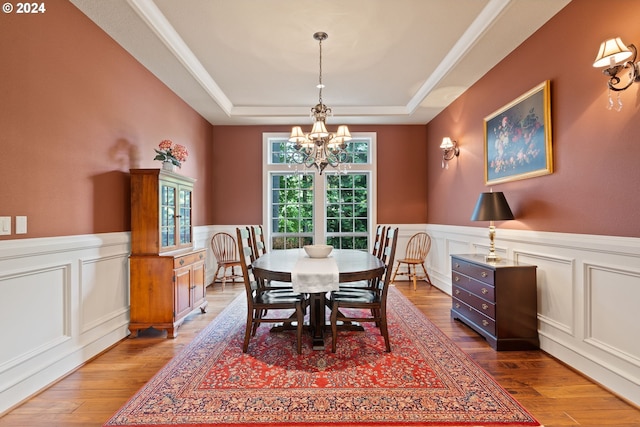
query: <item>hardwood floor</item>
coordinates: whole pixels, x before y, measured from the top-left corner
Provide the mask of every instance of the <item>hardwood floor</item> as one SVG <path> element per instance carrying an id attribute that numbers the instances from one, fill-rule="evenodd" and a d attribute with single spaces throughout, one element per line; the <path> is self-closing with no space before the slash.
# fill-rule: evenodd
<path id="1" fill-rule="evenodd" d="M 488 372 L 546 427 L 574 426 L 593 427 L 640 427 L 640 409 L 633 407 L 541 351 L 515 352 L 496 352 L 479 336 L 469 328 L 450 318 L 451 298 L 435 288 L 420 283 L 416 292 L 408 281 L 396 285 L 428 318 L 450 337 L 482 367 Z M 222 291 L 219 284 L 208 288 L 207 294 L 209 305 L 207 313 L 191 315 L 180 328 L 176 339 L 166 339 L 164 332 L 153 330 L 141 331 L 137 339 L 125 339 L 87 364 L 0 418 L 0 426 L 41 427 L 100 426 L 213 319 L 221 310 L 243 290 L 243 284 L 230 284 Z"/>

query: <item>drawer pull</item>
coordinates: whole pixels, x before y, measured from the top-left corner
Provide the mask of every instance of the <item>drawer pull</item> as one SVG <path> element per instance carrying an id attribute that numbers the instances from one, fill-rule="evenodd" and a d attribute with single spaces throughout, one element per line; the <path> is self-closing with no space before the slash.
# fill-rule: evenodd
<path id="1" fill-rule="evenodd" d="M 489 309 L 488 308 L 488 305 L 485 303 L 482 304 L 482 309 L 485 310 Z"/>
<path id="2" fill-rule="evenodd" d="M 489 325 L 489 322 L 488 321 L 483 319 L 482 322 L 483 326 L 485 326 L 485 327 Z"/>
<path id="3" fill-rule="evenodd" d="M 456 295 L 459 295 L 460 294 L 460 290 L 458 289 L 456 289 L 455 292 Z"/>
<path id="4" fill-rule="evenodd" d="M 481 293 L 483 294 L 487 294 L 489 292 L 486 288 L 482 288 Z"/>
<path id="5" fill-rule="evenodd" d="M 483 271 L 481 273 L 481 277 L 484 278 L 486 278 L 488 276 L 487 272 Z"/>
<path id="6" fill-rule="evenodd" d="M 460 304 L 459 303 L 455 303 L 455 308 L 458 308 L 456 309 L 460 308 Z"/>
<path id="7" fill-rule="evenodd" d="M 455 267 L 458 268 L 460 267 L 460 264 L 459 263 L 455 263 Z"/>
<path id="8" fill-rule="evenodd" d="M 185 259 L 180 259 L 179 263 L 181 264 L 179 265 L 183 265 L 185 261 L 183 260 Z"/>
<path id="9" fill-rule="evenodd" d="M 202 253 L 200 254 L 199 255 L 199 259 L 202 259 L 204 255 Z"/>
<path id="10" fill-rule="evenodd" d="M 459 276 L 455 276 L 454 279 L 455 282 L 459 282 L 460 279 Z"/>

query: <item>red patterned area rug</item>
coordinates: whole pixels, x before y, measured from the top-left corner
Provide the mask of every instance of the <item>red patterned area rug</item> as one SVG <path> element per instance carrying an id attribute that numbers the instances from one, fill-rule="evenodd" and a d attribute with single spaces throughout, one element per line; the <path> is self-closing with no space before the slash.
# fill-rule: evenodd
<path id="1" fill-rule="evenodd" d="M 330 336 L 324 351 L 312 350 L 310 338 L 305 338 L 302 356 L 295 353 L 295 336 L 293 331 L 270 333 L 268 324 L 262 325 L 250 342 L 248 354 L 242 354 L 246 309 L 244 293 L 218 316 L 187 346 L 159 372 L 108 421 L 105 426 L 403 426 L 541 426 L 538 422 L 505 390 L 424 316 L 421 312 L 396 289 L 390 287 L 388 316 L 392 353 L 384 353 L 384 342 L 375 326 L 364 324 L 365 332 L 340 332 L 337 353 L 330 353 Z"/>

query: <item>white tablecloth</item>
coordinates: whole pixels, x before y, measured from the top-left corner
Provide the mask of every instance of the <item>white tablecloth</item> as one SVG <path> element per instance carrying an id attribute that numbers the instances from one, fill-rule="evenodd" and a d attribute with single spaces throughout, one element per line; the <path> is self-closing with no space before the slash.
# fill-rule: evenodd
<path id="1" fill-rule="evenodd" d="M 303 293 L 316 293 L 334 291 L 339 290 L 339 272 L 337 264 L 333 257 L 323 258 L 316 258 L 302 257 L 297 260 L 292 272 L 292 285 L 294 292 Z"/>

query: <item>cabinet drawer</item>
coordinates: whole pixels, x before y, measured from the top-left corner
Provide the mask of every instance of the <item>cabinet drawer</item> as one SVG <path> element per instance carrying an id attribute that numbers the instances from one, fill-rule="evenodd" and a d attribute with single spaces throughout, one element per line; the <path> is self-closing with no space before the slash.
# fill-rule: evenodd
<path id="1" fill-rule="evenodd" d="M 495 288 L 489 284 L 478 281 L 457 272 L 453 270 L 452 277 L 453 285 L 466 290 L 490 302 L 495 302 Z"/>
<path id="2" fill-rule="evenodd" d="M 464 289 L 454 285 L 453 288 L 453 296 L 458 299 L 466 303 L 480 312 L 484 314 L 492 319 L 495 319 L 495 304 L 485 300 L 472 293 L 471 293 Z"/>
<path id="3" fill-rule="evenodd" d="M 174 268 L 179 268 L 184 266 L 188 266 L 204 259 L 205 255 L 204 251 L 199 252 L 191 253 L 183 256 L 178 256 L 174 258 Z"/>
<path id="4" fill-rule="evenodd" d="M 479 312 L 461 300 L 454 298 L 453 301 L 453 307 L 456 311 L 476 325 L 484 331 L 493 336 L 495 336 L 496 327 L 495 320 L 488 317 Z"/>
<path id="5" fill-rule="evenodd" d="M 463 274 L 483 282 L 493 285 L 494 283 L 494 271 L 488 268 L 475 264 L 463 261 L 458 259 L 454 259 L 453 262 L 452 268 L 454 272 L 459 272 Z"/>

